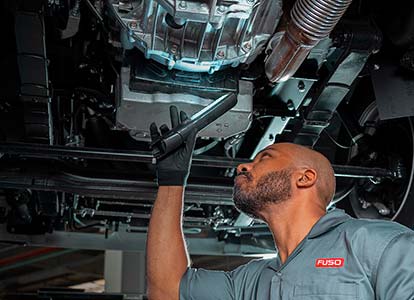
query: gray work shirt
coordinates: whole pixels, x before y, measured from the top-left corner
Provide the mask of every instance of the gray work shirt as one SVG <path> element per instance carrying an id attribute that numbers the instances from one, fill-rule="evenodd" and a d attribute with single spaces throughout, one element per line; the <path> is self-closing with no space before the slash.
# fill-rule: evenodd
<path id="1" fill-rule="evenodd" d="M 309 300 L 370 299 L 386 299 L 401 300 L 414 299 L 414 231 L 397 223 L 386 221 L 354 219 L 340 210 L 333 210 L 325 215 L 315 224 L 310 232 L 282 265 L 279 258 L 254 260 L 230 272 L 205 270 L 189 268 L 181 279 L 180 288 L 180 300 L 191 300 L 218 299 L 223 300 L 286 299 Z"/>

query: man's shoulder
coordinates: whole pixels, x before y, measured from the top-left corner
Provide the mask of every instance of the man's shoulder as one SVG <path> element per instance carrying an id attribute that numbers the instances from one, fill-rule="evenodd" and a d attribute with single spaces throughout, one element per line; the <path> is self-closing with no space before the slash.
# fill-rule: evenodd
<path id="1" fill-rule="evenodd" d="M 348 231 L 352 232 L 353 231 L 359 234 L 368 233 L 392 233 L 390 234 L 396 233 L 398 234 L 402 232 L 414 232 L 411 229 L 399 223 L 389 220 L 368 219 L 360 218 L 362 219 L 350 218 L 348 221 L 343 223 L 342 229 Z"/>
<path id="2" fill-rule="evenodd" d="M 414 231 L 411 229 L 403 225 L 393 221 L 387 220 L 361 219 L 350 218 L 347 222 L 345 222 L 340 226 L 340 230 L 344 232 L 348 238 L 355 241 L 360 243 L 363 241 L 372 243 L 377 244 L 383 244 L 388 242 L 400 235 L 405 233 L 414 235 Z"/>

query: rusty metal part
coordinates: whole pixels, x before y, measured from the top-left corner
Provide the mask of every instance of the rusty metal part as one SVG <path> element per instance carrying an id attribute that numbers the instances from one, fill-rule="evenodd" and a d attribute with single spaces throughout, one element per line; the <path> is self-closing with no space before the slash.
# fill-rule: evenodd
<path id="1" fill-rule="evenodd" d="M 297 70 L 314 46 L 322 39 L 328 36 L 339 20 L 345 12 L 352 0 L 298 0 L 291 11 L 291 20 L 285 32 L 278 42 L 273 48 L 271 53 L 267 59 L 265 67 L 266 74 L 270 81 L 275 82 L 287 81 Z"/>

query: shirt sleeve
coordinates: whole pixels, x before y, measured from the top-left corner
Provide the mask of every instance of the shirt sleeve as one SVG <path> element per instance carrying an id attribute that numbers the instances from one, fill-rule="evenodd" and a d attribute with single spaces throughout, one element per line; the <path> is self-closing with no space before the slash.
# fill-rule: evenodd
<path id="1" fill-rule="evenodd" d="M 232 272 L 216 271 L 201 269 L 188 268 L 186 272 L 183 276 L 180 283 L 180 300 L 230 300 L 235 300 Z"/>
<path id="2" fill-rule="evenodd" d="M 375 289 L 377 300 L 381 300 L 402 299 L 407 300 L 409 299 L 414 300 L 414 232 L 406 232 L 401 233 L 391 240 L 383 252 L 378 264 Z"/>
<path id="3" fill-rule="evenodd" d="M 253 294 L 257 293 L 257 286 L 259 279 L 264 267 L 269 263 L 269 260 L 262 260 L 253 260 L 246 264 L 241 266 L 230 272 L 218 271 L 213 271 L 201 269 L 188 268 L 186 272 L 183 276 L 180 283 L 180 300 L 251 300 Z"/>

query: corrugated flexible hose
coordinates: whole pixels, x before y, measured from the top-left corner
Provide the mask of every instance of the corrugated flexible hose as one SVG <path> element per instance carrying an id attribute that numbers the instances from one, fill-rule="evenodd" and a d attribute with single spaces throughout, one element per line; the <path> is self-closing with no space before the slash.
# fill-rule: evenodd
<path id="1" fill-rule="evenodd" d="M 276 82 L 286 81 L 292 76 L 303 62 L 313 47 L 322 39 L 328 36 L 353 0 L 297 0 L 291 12 L 291 20 L 283 36 L 273 49 L 266 61 L 266 74 L 271 82 Z"/>

